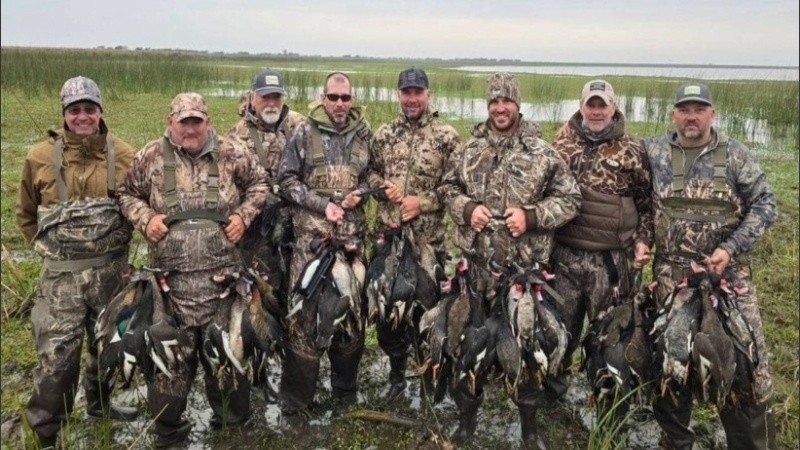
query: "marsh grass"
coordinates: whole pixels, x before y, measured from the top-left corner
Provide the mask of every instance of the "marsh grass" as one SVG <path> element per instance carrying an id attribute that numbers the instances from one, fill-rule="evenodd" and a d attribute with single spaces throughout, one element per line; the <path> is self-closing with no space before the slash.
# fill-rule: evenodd
<path id="1" fill-rule="evenodd" d="M 376 92 L 396 89 L 397 73 L 411 63 L 356 63 L 344 61 L 268 61 L 255 58 L 218 58 L 175 53 L 98 50 L 60 50 L 1 48 L 0 99 L 0 169 L 2 173 L 0 212 L 3 251 L 2 272 L 2 384 L 0 406 L 3 421 L 20 411 L 31 390 L 30 372 L 36 362 L 28 317 L 12 313 L 26 310 L 26 300 L 34 288 L 40 265 L 23 239 L 15 223 L 13 207 L 24 156 L 33 144 L 43 139 L 48 128 L 60 128 L 62 120 L 58 94 L 64 79 L 80 74 L 94 78 L 103 90 L 104 116 L 110 130 L 138 149 L 163 134 L 169 102 L 177 92 L 222 90 L 224 95 L 205 95 L 215 129 L 224 134 L 237 120 L 237 93 L 246 90 L 255 71 L 267 66 L 292 68 L 283 72 L 287 84 L 316 96 L 326 73 L 338 67 L 351 71 L 354 86 L 364 87 L 370 94 L 357 102 L 367 106 L 366 115 L 374 130 L 397 115 L 397 101 L 380 101 Z M 781 448 L 791 448 L 800 440 L 798 394 L 798 297 L 798 153 L 798 83 L 773 81 L 741 82 L 709 81 L 719 113 L 727 116 L 768 120 L 772 141 L 761 143 L 750 142 L 778 198 L 780 218 L 756 244 L 753 254 L 753 268 L 770 356 L 771 371 L 775 385 L 775 413 L 778 423 Z M 676 86 L 685 80 L 638 77 L 606 77 L 618 93 L 645 98 L 651 113 L 647 122 L 628 122 L 627 131 L 636 137 L 665 132 L 669 127 L 667 115 Z M 577 98 L 586 78 L 520 74 L 524 101 L 538 103 Z M 483 98 L 486 76 L 457 71 L 446 65 L 434 66 L 417 64 L 428 71 L 433 95 Z M 380 432 L 366 426 L 336 438 L 338 443 L 381 443 Z M 466 141 L 474 121 L 450 116 L 446 119 Z M 307 112 L 308 95 L 288 99 L 290 107 L 301 112 Z M 540 122 L 546 141 L 551 141 L 560 122 Z M 727 133 L 741 139 L 743 122 L 733 120 Z M 96 433 L 93 427 L 81 427 L 76 423 L 69 429 L 77 436 Z M 699 406 L 695 418 L 705 421 L 715 413 Z M 569 430 L 571 426 L 564 420 L 554 427 Z M 373 335 L 368 348 L 378 348 Z M 143 250 L 139 250 L 137 264 L 143 262 Z M 145 246 L 138 234 L 134 245 Z"/>

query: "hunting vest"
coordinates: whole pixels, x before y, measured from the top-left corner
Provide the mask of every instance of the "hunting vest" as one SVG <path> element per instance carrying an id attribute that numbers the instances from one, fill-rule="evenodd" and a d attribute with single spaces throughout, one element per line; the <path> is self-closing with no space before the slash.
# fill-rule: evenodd
<path id="1" fill-rule="evenodd" d="M 210 154 L 212 161 L 209 167 L 207 188 L 205 192 L 177 192 L 175 179 L 176 163 L 175 149 L 165 137 L 162 142 L 163 156 L 164 195 L 168 216 L 163 220 L 169 231 L 165 238 L 150 247 L 153 266 L 166 271 L 188 272 L 214 269 L 236 265 L 242 260 L 235 245 L 225 237 L 224 226 L 228 219 L 217 207 L 219 195 L 218 149 L 216 140 Z M 185 209 L 181 204 L 188 204 L 200 195 L 204 196 L 204 207 L 199 209 Z"/>
<path id="2" fill-rule="evenodd" d="M 683 163 L 683 155 L 680 148 L 672 146 L 672 196 L 663 199 L 663 213 L 659 217 L 655 225 L 656 241 L 663 245 L 659 250 L 659 257 L 682 265 L 691 260 L 697 260 L 710 255 L 735 229 L 740 224 L 736 214 L 736 205 L 728 199 L 727 178 L 727 158 L 728 140 L 721 136 L 718 145 L 712 150 L 713 166 L 712 190 L 711 198 L 691 198 L 686 196 L 686 174 Z"/>
<path id="3" fill-rule="evenodd" d="M 58 272 L 72 272 L 105 265 L 114 259 L 122 257 L 127 258 L 128 244 L 132 236 L 132 227 L 121 213 L 116 196 L 115 157 L 113 139 L 109 133 L 106 139 L 107 187 L 107 197 L 70 200 L 62 171 L 64 142 L 61 136 L 55 138 L 54 160 L 55 178 L 59 202 L 48 206 L 37 206 L 37 232 L 33 240 L 35 250 L 45 258 L 44 265 L 46 269 Z"/>
<path id="4" fill-rule="evenodd" d="M 622 249 L 632 246 L 634 233 L 638 222 L 638 213 L 632 197 L 601 193 L 584 187 L 580 187 L 582 198 L 579 213 L 574 219 L 562 227 L 556 230 L 555 237 L 559 244 L 582 250 L 596 251 Z"/>

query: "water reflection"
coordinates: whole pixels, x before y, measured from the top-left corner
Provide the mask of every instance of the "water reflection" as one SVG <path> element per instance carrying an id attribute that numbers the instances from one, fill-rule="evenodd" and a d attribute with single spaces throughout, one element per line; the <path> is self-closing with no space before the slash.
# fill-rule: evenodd
<path id="1" fill-rule="evenodd" d="M 630 97 L 621 95 L 617 97 L 619 110 L 623 112 L 627 122 L 666 123 L 671 106 L 671 99 L 658 99 L 634 96 Z M 483 121 L 489 118 L 485 98 L 452 97 L 432 95 L 430 102 L 445 119 L 464 119 L 475 122 Z M 759 120 L 737 116 L 726 116 L 718 111 L 716 122 L 717 127 L 732 135 L 761 144 L 767 144 L 773 139 L 766 120 Z M 538 122 L 551 122 L 564 123 L 578 110 L 579 100 L 575 98 L 553 102 L 537 103 L 523 102 L 520 106 L 520 110 L 527 119 Z M 383 87 L 354 87 L 355 94 L 358 101 L 389 103 L 397 105 L 396 90 Z M 316 87 L 303 87 L 287 86 L 286 90 L 290 98 L 312 100 L 318 98 L 322 88 Z M 225 88 L 218 88 L 204 91 L 204 95 L 215 96 L 238 97 L 247 92 L 241 89 Z"/>

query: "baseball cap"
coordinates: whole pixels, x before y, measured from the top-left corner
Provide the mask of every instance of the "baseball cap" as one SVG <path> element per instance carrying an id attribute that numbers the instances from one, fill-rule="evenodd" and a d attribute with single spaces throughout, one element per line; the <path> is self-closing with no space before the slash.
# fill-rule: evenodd
<path id="1" fill-rule="evenodd" d="M 205 119 L 208 117 L 207 107 L 202 96 L 193 92 L 187 93 L 180 93 L 172 100 L 170 108 L 170 116 L 176 120 L 181 121 L 187 118 L 194 117 Z"/>
<path id="2" fill-rule="evenodd" d="M 685 84 L 679 87 L 677 91 L 674 106 L 677 106 L 681 103 L 691 101 L 703 103 L 713 106 L 710 89 L 705 84 L 697 83 L 691 83 L 689 84 Z"/>
<path id="3" fill-rule="evenodd" d="M 491 103 L 491 101 L 499 97 L 505 97 L 511 100 L 519 106 L 520 104 L 520 87 L 518 79 L 512 74 L 504 72 L 498 72 L 490 76 L 487 80 L 487 88 L 486 97 L 487 103 Z"/>
<path id="4" fill-rule="evenodd" d="M 615 103 L 615 94 L 612 85 L 604 80 L 598 79 L 596 80 L 591 80 L 584 85 L 581 96 L 581 105 L 583 105 L 589 100 L 594 97 L 600 97 L 607 105 Z"/>
<path id="5" fill-rule="evenodd" d="M 278 71 L 271 69 L 265 69 L 260 72 L 253 78 L 251 90 L 261 97 L 269 94 L 278 93 L 282 95 L 286 95 L 286 92 L 284 88 L 283 79 L 282 75 Z"/>
<path id="6" fill-rule="evenodd" d="M 429 84 L 427 76 L 424 70 L 414 67 L 401 71 L 398 78 L 398 89 L 401 90 L 407 88 L 413 87 L 427 89 L 429 88 Z"/>
<path id="7" fill-rule="evenodd" d="M 79 76 L 68 79 L 61 88 L 60 96 L 62 107 L 62 111 L 67 109 L 71 104 L 82 101 L 89 101 L 98 105 L 102 112 L 102 102 L 99 88 L 93 80 L 83 76 Z"/>

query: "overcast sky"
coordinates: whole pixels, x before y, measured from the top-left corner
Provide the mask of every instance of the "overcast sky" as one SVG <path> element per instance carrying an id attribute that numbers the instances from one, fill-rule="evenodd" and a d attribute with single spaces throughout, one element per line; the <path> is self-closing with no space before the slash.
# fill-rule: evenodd
<path id="1" fill-rule="evenodd" d="M 127 2 L 84 0 L 55 1 L 35 0 L 3 0 L 0 4 L 2 14 L 0 36 L 1 45 L 69 47 L 125 46 L 129 48 L 173 48 L 230 52 L 273 53 L 284 51 L 327 56 L 354 55 L 381 57 L 477 57 L 518 59 L 528 61 L 766 65 L 797 66 L 800 52 L 799 0 L 561 0 L 499 1 L 475 0 L 449 1 L 423 0 L 362 1 L 254 0 L 136 0 Z"/>

